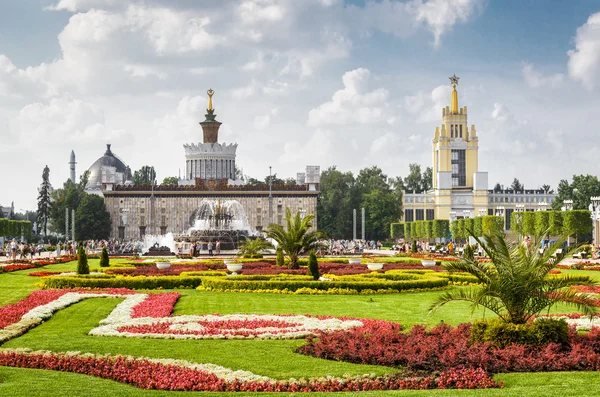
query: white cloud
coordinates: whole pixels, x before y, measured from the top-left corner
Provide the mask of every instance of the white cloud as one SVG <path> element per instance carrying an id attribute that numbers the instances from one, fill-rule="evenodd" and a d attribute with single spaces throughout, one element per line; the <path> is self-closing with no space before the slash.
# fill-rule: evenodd
<path id="1" fill-rule="evenodd" d="M 124 66 L 124 70 L 129 73 L 132 77 L 136 77 L 145 78 L 150 76 L 154 76 L 162 80 L 166 79 L 168 76 L 168 74 L 159 70 L 153 66 L 136 64 L 128 64 Z"/>
<path id="2" fill-rule="evenodd" d="M 569 60 L 568 64 L 569 76 L 575 80 L 580 81 L 586 87 L 591 89 L 596 87 L 600 78 L 600 11 L 590 16 L 585 24 L 578 28 L 575 40 L 575 49 L 568 52 Z"/>
<path id="3" fill-rule="evenodd" d="M 125 0 L 60 0 L 59 2 L 53 5 L 49 6 L 44 9 L 48 10 L 57 11 L 64 10 L 72 12 L 101 8 L 104 8 L 116 6 L 125 2 Z"/>
<path id="4" fill-rule="evenodd" d="M 374 123 L 385 121 L 389 116 L 388 110 L 390 105 L 388 104 L 389 92 L 384 88 L 379 88 L 369 91 L 370 79 L 370 72 L 368 69 L 360 68 L 345 73 L 342 77 L 344 88 L 334 93 L 331 101 L 322 104 L 318 107 L 311 110 L 309 113 L 308 126 L 323 126 L 328 124 L 341 125 L 354 124 L 352 123 L 365 124 Z"/>
<path id="5" fill-rule="evenodd" d="M 536 70 L 531 64 L 525 63 L 523 66 L 522 71 L 524 80 L 527 85 L 532 88 L 543 87 L 541 86 L 554 88 L 558 86 L 563 81 L 564 75 L 560 73 L 555 74 L 547 76 Z"/>
<path id="6" fill-rule="evenodd" d="M 425 23 L 430 31 L 434 34 L 434 44 L 437 48 L 441 42 L 441 36 L 451 30 L 454 25 L 460 22 L 464 23 L 470 18 L 477 13 L 482 6 L 482 0 L 455 0 L 451 1 L 443 0 L 430 0 L 426 2 L 416 1 L 416 20 Z"/>

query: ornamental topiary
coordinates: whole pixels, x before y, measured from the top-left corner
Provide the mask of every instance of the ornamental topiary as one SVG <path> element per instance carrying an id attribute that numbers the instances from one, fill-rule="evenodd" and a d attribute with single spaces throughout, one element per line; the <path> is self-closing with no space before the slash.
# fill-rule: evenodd
<path id="1" fill-rule="evenodd" d="M 538 319 L 532 323 L 518 324 L 508 323 L 501 319 L 497 318 L 496 319 L 485 321 L 475 321 L 472 326 L 471 333 L 471 342 L 487 342 L 499 347 L 503 348 L 511 344 L 532 345 L 545 345 L 549 343 L 556 343 L 566 347 L 569 345 L 569 329 L 567 324 L 563 319 L 542 318 Z"/>
<path id="2" fill-rule="evenodd" d="M 279 246 L 276 251 L 276 264 L 278 267 L 282 267 L 285 266 L 285 259 L 283 251 Z"/>
<path id="3" fill-rule="evenodd" d="M 83 244 L 79 244 L 78 250 L 77 251 L 78 259 L 77 274 L 89 274 L 89 268 L 87 260 L 87 256 Z"/>
<path id="4" fill-rule="evenodd" d="M 101 254 L 100 263 L 100 267 L 109 267 L 109 259 L 108 252 L 106 247 L 103 247 Z"/>
<path id="5" fill-rule="evenodd" d="M 413 240 L 412 246 L 411 248 L 411 252 L 413 253 L 417 253 L 418 251 L 417 244 L 416 240 Z"/>
<path id="6" fill-rule="evenodd" d="M 308 275 L 312 276 L 315 280 L 319 280 L 320 276 L 318 263 L 315 252 L 313 249 L 310 253 L 309 257 L 308 266 Z"/>

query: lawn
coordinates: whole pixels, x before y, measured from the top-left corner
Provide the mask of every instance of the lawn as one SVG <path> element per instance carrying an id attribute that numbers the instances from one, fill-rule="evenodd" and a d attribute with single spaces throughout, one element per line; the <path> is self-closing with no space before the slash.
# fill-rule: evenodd
<path id="1" fill-rule="evenodd" d="M 2 346 L 9 348 L 23 347 L 56 351 L 75 351 L 118 354 L 159 358 L 178 358 L 196 362 L 210 362 L 234 369 L 242 369 L 279 379 L 333 375 L 372 373 L 376 374 L 395 373 L 392 368 L 351 364 L 317 359 L 294 353 L 295 348 L 304 342 L 300 340 L 267 341 L 253 340 L 182 340 L 138 339 L 111 337 L 91 337 L 86 334 L 121 301 L 115 298 L 97 298 L 85 300 L 59 312 L 50 320 Z M 175 314 L 245 313 L 304 314 L 376 318 L 396 321 L 408 327 L 416 323 L 434 325 L 442 322 L 456 324 L 482 317 L 483 312 L 476 312 L 471 318 L 469 306 L 463 303 L 448 304 L 434 314 L 428 314 L 428 307 L 441 292 L 437 291 L 383 295 L 314 295 L 283 295 L 248 293 L 221 293 L 190 290 L 179 290 L 182 296 L 175 308 Z M 116 396 L 161 395 L 172 395 L 185 393 L 147 391 L 110 381 L 77 374 L 0 367 L 0 395 L 23 396 L 69 395 L 78 396 L 112 395 Z M 598 395 L 589 385 L 600 381 L 600 373 L 582 373 L 500 374 L 495 379 L 505 381 L 506 388 L 501 390 L 398 392 L 361 393 L 365 396 L 445 396 L 449 395 L 486 396 Z M 38 279 L 26 275 L 41 268 L 0 274 L 0 305 L 12 303 L 26 296 L 33 290 Z M 43 270 L 75 270 L 73 263 L 47 266 Z M 572 311 L 566 307 L 557 307 L 554 312 Z M 203 396 L 223 396 L 224 394 L 204 393 Z M 90 260 L 90 267 L 97 267 L 97 260 Z M 260 396 L 273 395 L 261 392 Z"/>

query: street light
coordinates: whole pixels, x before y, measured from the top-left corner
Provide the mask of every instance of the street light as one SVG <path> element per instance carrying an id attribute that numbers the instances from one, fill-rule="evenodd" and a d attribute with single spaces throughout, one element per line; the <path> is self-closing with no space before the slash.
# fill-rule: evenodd
<path id="1" fill-rule="evenodd" d="M 538 208 L 535 210 L 540 211 L 546 211 L 548 206 L 548 203 L 544 201 L 538 203 Z"/>
<path id="2" fill-rule="evenodd" d="M 515 211 L 519 213 L 525 212 L 525 204 L 516 204 L 516 209 Z"/>
<path id="3" fill-rule="evenodd" d="M 564 208 L 564 210 L 568 211 L 573 210 L 573 200 L 565 200 L 563 201 L 564 205 L 561 209 Z"/>
<path id="4" fill-rule="evenodd" d="M 463 213 L 464 218 L 470 218 L 471 216 L 471 211 L 469 210 L 464 210 Z"/>
<path id="5" fill-rule="evenodd" d="M 496 209 L 496 216 L 502 216 L 504 215 L 505 207 L 501 206 L 497 206 Z"/>

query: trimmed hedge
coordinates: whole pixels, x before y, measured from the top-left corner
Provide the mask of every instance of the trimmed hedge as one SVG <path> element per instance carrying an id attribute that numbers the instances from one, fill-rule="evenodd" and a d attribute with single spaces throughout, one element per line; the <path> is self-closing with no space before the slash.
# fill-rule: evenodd
<path id="1" fill-rule="evenodd" d="M 207 277 L 193 276 L 181 277 L 183 276 L 164 276 L 154 277 L 138 276 L 130 277 L 103 275 L 100 277 L 93 275 L 84 277 L 70 276 L 61 276 L 43 277 L 40 284 L 43 289 L 89 288 L 118 288 L 141 289 L 164 289 L 187 288 L 195 288 L 202 284 L 203 279 L 208 279 Z"/>
<path id="2" fill-rule="evenodd" d="M 448 280 L 440 278 L 425 278 L 417 280 L 413 280 L 391 281 L 387 280 L 367 281 L 347 281 L 343 280 L 337 281 L 317 281 L 283 280 L 245 280 L 240 277 L 218 278 L 204 278 L 202 288 L 219 291 L 232 290 L 282 290 L 295 291 L 304 288 L 308 288 L 318 290 L 343 289 L 353 290 L 359 293 L 368 290 L 376 290 L 389 289 L 399 291 L 415 289 L 430 289 L 448 286 Z"/>

